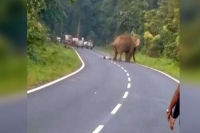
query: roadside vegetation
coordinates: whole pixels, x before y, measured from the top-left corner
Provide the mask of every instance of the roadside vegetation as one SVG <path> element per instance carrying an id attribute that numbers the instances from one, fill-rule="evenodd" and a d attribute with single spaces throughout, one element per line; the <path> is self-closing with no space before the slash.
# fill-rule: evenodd
<path id="1" fill-rule="evenodd" d="M 112 53 L 113 49 L 108 46 L 114 41 L 117 36 L 125 33 L 134 34 L 138 34 L 141 39 L 141 43 L 137 50 L 137 54 L 136 56 L 138 63 L 146 65 L 163 71 L 171 75 L 176 78 L 180 79 L 180 68 L 179 70 L 180 64 L 180 16 L 179 18 L 180 10 L 180 2 L 177 0 L 96 0 L 92 1 L 88 0 L 79 0 L 69 9 L 70 19 L 66 20 L 69 25 L 67 30 L 74 34 L 76 33 L 75 29 L 79 19 L 81 20 L 81 35 L 85 37 L 90 37 L 95 42 L 94 45 L 98 45 L 100 49 L 108 53 Z"/>
<path id="2" fill-rule="evenodd" d="M 80 67 L 81 66 L 81 62 L 74 50 L 70 48 L 64 48 L 62 44 L 56 44 L 52 43 L 54 44 L 47 45 L 44 47 L 35 51 L 35 55 L 39 55 L 41 56 L 29 57 L 28 56 L 27 69 L 27 86 L 30 88 L 34 87 L 39 85 L 53 80 L 66 75 L 74 71 Z"/>
<path id="3" fill-rule="evenodd" d="M 76 70 L 81 66 L 81 62 L 78 57 L 74 50 L 70 48 L 65 48 L 63 44 L 58 42 L 56 36 L 61 36 L 61 32 L 62 28 L 67 25 L 60 25 L 63 20 L 67 18 L 66 8 L 72 4 L 73 0 L 58 0 L 60 1 L 54 0 L 49 1 L 47 0 L 39 0 L 37 1 L 33 0 L 29 0 L 27 4 L 28 9 L 27 12 L 27 21 L 28 19 L 27 28 L 27 39 L 28 43 L 27 64 L 27 88 L 29 89 L 53 80 L 66 75 Z"/>
<path id="4" fill-rule="evenodd" d="M 28 32 L 27 36 L 28 40 L 28 55 L 32 55 L 42 45 L 45 44 L 47 33 L 51 34 L 52 41 L 55 41 L 55 36 L 60 36 L 66 33 L 75 36 L 84 37 L 86 40 L 89 39 L 93 40 L 95 46 L 104 47 L 103 49 L 109 52 L 110 50 L 107 46 L 112 43 L 116 36 L 126 33 L 133 34 L 138 34 L 141 38 L 141 44 L 138 48 L 137 53 L 137 61 L 142 64 L 161 70 L 179 79 L 180 79 L 180 71 L 179 66 L 183 70 L 189 69 L 196 65 L 199 60 L 199 53 L 196 46 L 187 45 L 191 43 L 190 39 L 194 37 L 194 34 L 183 36 L 180 42 L 180 1 L 176 0 L 50 0 L 52 1 L 44 0 L 38 0 L 37 2 L 33 0 L 28 0 L 28 10 L 27 14 L 28 18 Z M 190 27 L 184 26 L 183 30 L 185 31 L 195 29 L 196 27 Z M 187 17 L 182 16 L 182 22 L 186 23 Z M 183 55 L 180 62 L 180 48 L 181 47 Z M 199 43 L 197 42 L 191 41 L 194 43 Z M 191 48 L 190 52 L 187 51 Z"/>
<path id="5" fill-rule="evenodd" d="M 150 57 L 146 55 L 141 53 L 142 52 L 137 52 L 135 56 L 137 63 L 141 64 L 154 68 L 158 70 L 160 70 L 172 76 L 177 79 L 180 79 L 180 69 L 178 65 L 173 62 L 174 61 L 167 58 L 156 58 Z M 106 53 L 110 54 L 112 56 L 114 55 L 113 48 L 111 46 L 107 46 L 105 47 L 98 47 L 97 49 Z M 132 60 L 131 60 L 132 62 L 134 61 Z"/>

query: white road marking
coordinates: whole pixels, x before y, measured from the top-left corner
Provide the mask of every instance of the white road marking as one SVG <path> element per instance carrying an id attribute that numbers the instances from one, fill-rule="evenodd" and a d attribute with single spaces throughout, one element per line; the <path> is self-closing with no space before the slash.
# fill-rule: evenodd
<path id="1" fill-rule="evenodd" d="M 118 66 L 120 67 L 119 63 Z"/>
<path id="2" fill-rule="evenodd" d="M 113 110 L 111 113 L 111 114 L 115 114 L 121 106 L 121 104 L 118 104 Z"/>
<path id="3" fill-rule="evenodd" d="M 127 70 L 123 70 L 126 72 L 127 74 Z"/>
<path id="4" fill-rule="evenodd" d="M 128 94 L 128 92 L 126 91 L 123 97 L 124 99 L 127 98 Z"/>
<path id="5" fill-rule="evenodd" d="M 130 82 L 129 84 L 128 82 L 127 88 L 130 88 L 131 86 Z"/>
<path id="6" fill-rule="evenodd" d="M 131 81 L 131 78 L 128 78 L 128 81 Z"/>
<path id="7" fill-rule="evenodd" d="M 180 83 L 180 81 L 173 77 L 161 71 L 147 66 L 137 63 L 135 63 L 139 65 L 150 69 L 160 73 L 164 75 L 178 83 Z M 101 52 L 104 53 L 106 52 Z"/>
<path id="8" fill-rule="evenodd" d="M 127 76 L 129 76 L 129 73 L 127 73 Z"/>
<path id="9" fill-rule="evenodd" d="M 94 93 L 97 94 L 97 92 Z"/>
<path id="10" fill-rule="evenodd" d="M 115 61 L 114 64 L 116 65 Z"/>
<path id="11" fill-rule="evenodd" d="M 121 67 L 122 70 L 125 70 L 123 69 L 125 68 Z"/>
<path id="12" fill-rule="evenodd" d="M 100 125 L 91 133 L 98 133 L 103 129 L 104 125 Z"/>
<path id="13" fill-rule="evenodd" d="M 82 70 L 85 66 L 85 64 L 78 52 L 72 47 L 75 51 L 81 61 L 82 65 L 81 68 L 80 68 L 74 72 L 70 74 L 58 79 L 43 85 L 33 89 L 27 91 L 27 93 L 31 93 L 42 89 L 49 86 L 54 84 L 65 79 L 69 78 L 71 76 L 76 74 Z"/>

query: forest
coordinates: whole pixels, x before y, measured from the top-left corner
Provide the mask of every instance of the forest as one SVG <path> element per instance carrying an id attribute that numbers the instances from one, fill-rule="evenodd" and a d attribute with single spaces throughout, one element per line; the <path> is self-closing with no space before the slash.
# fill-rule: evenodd
<path id="1" fill-rule="evenodd" d="M 94 45 L 100 47 L 109 46 L 117 35 L 126 33 L 137 34 L 141 37 L 141 44 L 137 51 L 142 56 L 137 56 L 139 63 L 141 63 L 149 66 L 169 73 L 174 71 L 176 77 L 179 77 L 179 70 L 186 66 L 193 69 L 193 67 L 199 68 L 200 61 L 199 42 L 199 22 L 197 18 L 199 9 L 198 4 L 193 2 L 194 3 L 181 2 L 177 0 L 36 0 L 17 0 L 13 1 L 3 0 L 0 3 L 0 32 L 0 43 L 3 44 L 13 43 L 15 45 L 0 45 L 0 49 L 5 56 L 10 54 L 10 50 L 5 51 L 8 49 L 16 50 L 16 54 L 23 54 L 27 52 L 27 62 L 21 64 L 27 63 L 27 75 L 28 87 L 30 81 L 30 86 L 40 82 L 46 82 L 59 77 L 74 70 L 80 66 L 80 63 L 74 51 L 62 47 L 56 40 L 56 36 L 61 36 L 65 34 L 70 34 L 74 36 L 84 37 L 86 39 L 91 39 L 94 41 Z M 59 73 L 54 73 L 56 69 L 61 71 Z M 14 53 L 10 58 L 17 57 Z M 63 62 L 66 58 L 68 62 Z M 52 39 L 48 40 L 49 35 Z M 14 63 L 11 59 L 10 63 Z M 180 50 L 181 52 L 181 59 L 180 56 Z M 151 63 L 147 62 L 151 60 Z"/>
<path id="2" fill-rule="evenodd" d="M 66 20 L 66 24 L 65 31 L 70 34 L 77 35 L 77 26 L 80 20 L 80 36 L 83 36 L 87 38 L 91 38 L 95 41 L 97 45 L 106 45 L 112 42 L 115 37 L 120 34 L 127 33 L 135 33 L 140 35 L 142 39 L 142 44 L 140 48 L 141 52 L 151 57 L 160 57 L 164 56 L 170 58 L 175 61 L 179 63 L 179 44 L 180 40 L 179 33 L 179 0 L 149 0 L 151 1 L 143 0 L 83 0 L 79 1 L 70 8 L 68 14 L 68 19 Z"/>
<path id="3" fill-rule="evenodd" d="M 101 46 L 110 44 L 116 36 L 125 33 L 134 33 L 140 35 L 142 40 L 141 45 L 139 49 L 142 53 L 147 55 L 151 57 L 166 57 L 171 59 L 176 62 L 179 62 L 179 57 L 180 53 L 179 46 L 180 43 L 179 28 L 180 17 L 179 2 L 178 0 L 109 0 L 74 0 L 69 1 L 65 0 L 39 0 L 36 2 L 33 0 L 28 0 L 28 10 L 27 14 L 28 18 L 28 32 L 27 36 L 28 40 L 28 48 L 31 49 L 33 45 L 38 45 L 44 44 L 47 34 L 48 33 L 54 36 L 60 36 L 64 34 L 69 34 L 76 36 L 87 38 L 91 38 L 95 43 L 95 45 L 99 45 Z M 78 26 L 80 23 L 80 32 L 78 32 Z"/>

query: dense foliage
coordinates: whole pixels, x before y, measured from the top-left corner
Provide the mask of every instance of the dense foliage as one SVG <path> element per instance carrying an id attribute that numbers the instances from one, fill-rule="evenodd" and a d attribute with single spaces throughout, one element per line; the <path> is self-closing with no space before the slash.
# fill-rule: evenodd
<path id="1" fill-rule="evenodd" d="M 61 31 L 64 27 L 63 20 L 67 18 L 67 7 L 72 4 L 73 0 L 27 0 L 27 39 L 28 43 L 27 47 L 28 49 L 27 58 L 27 87 L 30 88 L 53 80 L 59 77 L 70 73 L 80 67 L 81 62 L 76 54 L 72 49 L 68 48 L 64 48 L 62 44 L 57 41 L 56 37 L 61 35 Z"/>
<path id="2" fill-rule="evenodd" d="M 149 56 L 154 57 L 166 57 L 178 62 L 180 53 L 179 46 L 180 41 L 179 30 L 179 1 L 177 0 L 106 0 L 77 0 L 73 5 L 69 2 L 74 2 L 73 0 L 69 1 L 65 0 L 41 0 L 37 1 L 33 0 L 29 0 L 27 4 L 28 6 L 28 34 L 27 34 L 29 49 L 33 46 L 38 46 L 45 44 L 47 33 L 49 33 L 54 36 L 60 36 L 64 34 L 70 34 L 74 36 L 81 37 L 88 39 L 93 39 L 96 45 L 103 45 L 110 44 L 117 35 L 125 33 L 135 33 L 140 35 L 142 42 L 139 50 L 143 53 Z"/>
<path id="3" fill-rule="evenodd" d="M 27 31 L 26 24 L 26 1 L 24 0 L 1 0 L 0 3 L 0 45 L 5 43 L 1 43 L 1 39 L 4 37 L 9 43 L 9 45 L 11 44 L 14 49 L 12 49 L 18 52 L 18 53 L 22 53 L 21 51 L 23 50 L 24 52 L 24 47 L 26 47 L 26 29 Z"/>
<path id="4" fill-rule="evenodd" d="M 146 11 L 144 17 L 144 30 L 145 28 L 144 35 L 144 41 L 145 51 L 147 55 L 158 57 L 162 56 L 162 55 L 170 58 L 176 61 L 179 61 L 179 16 L 179 4 L 174 2 L 179 2 L 177 1 L 168 0 L 166 1 L 160 2 L 158 8 L 150 10 L 151 11 Z"/>
<path id="5" fill-rule="evenodd" d="M 46 0 L 28 0 L 27 3 L 27 31 L 28 51 L 28 57 L 33 58 L 34 50 L 34 49 L 42 47 L 46 44 L 48 35 L 49 32 L 52 36 L 52 40 L 54 41 L 56 36 L 60 35 L 58 31 L 62 29 L 64 26 L 61 25 L 63 21 L 67 16 L 66 14 L 67 10 L 66 7 L 74 2 L 74 0 L 50 0 L 52 1 Z M 60 26 L 60 28 L 57 27 Z"/>
<path id="6" fill-rule="evenodd" d="M 175 62 L 179 62 L 179 56 L 180 52 L 179 47 L 180 40 L 179 31 L 179 0 L 115 0 L 79 0 L 68 10 L 69 16 L 66 22 L 68 27 L 65 27 L 65 31 L 73 35 L 77 35 L 77 30 L 79 19 L 81 24 L 80 29 L 80 36 L 87 38 L 91 38 L 99 45 L 103 45 L 111 43 L 116 36 L 120 34 L 127 33 L 135 33 L 141 35 L 142 43 L 139 49 L 145 54 L 152 57 L 166 57 L 171 59 L 175 61 Z"/>

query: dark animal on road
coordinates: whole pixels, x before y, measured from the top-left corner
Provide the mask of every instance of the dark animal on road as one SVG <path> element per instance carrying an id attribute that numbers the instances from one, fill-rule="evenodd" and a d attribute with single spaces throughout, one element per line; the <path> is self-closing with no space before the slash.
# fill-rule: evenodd
<path id="1" fill-rule="evenodd" d="M 113 60 L 115 61 L 117 60 L 117 56 L 119 53 L 119 57 L 118 61 L 119 61 L 123 60 L 121 59 L 122 57 L 122 53 L 126 52 L 125 53 L 125 62 L 130 62 L 131 57 L 133 57 L 134 62 L 136 61 L 135 58 L 135 53 L 136 49 L 140 44 L 140 37 L 137 35 L 132 35 L 134 36 L 127 34 L 123 34 L 125 35 L 121 35 L 117 37 L 114 41 L 112 45 L 113 45 L 114 49 L 114 56 Z"/>

